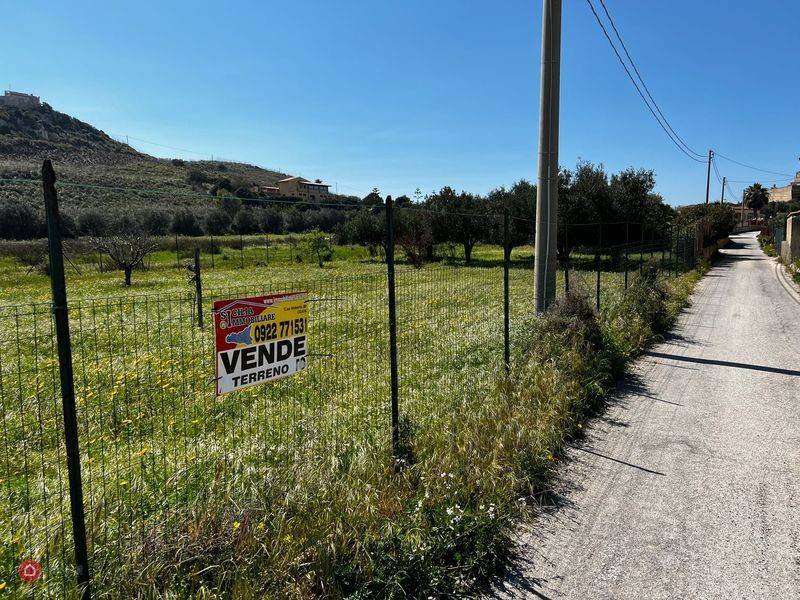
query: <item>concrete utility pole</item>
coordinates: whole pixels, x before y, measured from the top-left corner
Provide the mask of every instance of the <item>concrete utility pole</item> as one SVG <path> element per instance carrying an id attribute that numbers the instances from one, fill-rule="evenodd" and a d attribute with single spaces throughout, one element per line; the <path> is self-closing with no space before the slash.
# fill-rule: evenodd
<path id="1" fill-rule="evenodd" d="M 713 150 L 709 150 L 708 156 L 707 177 L 706 196 L 705 200 L 705 204 L 709 204 L 710 180 L 711 162 L 713 158 Z"/>
<path id="2" fill-rule="evenodd" d="M 720 204 L 724 204 L 725 190 L 726 182 L 726 178 L 727 177 L 723 176 L 722 185 L 722 190 Z"/>
<path id="3" fill-rule="evenodd" d="M 561 17 L 561 0 L 543 0 L 541 68 L 539 153 L 535 245 L 535 307 L 538 314 L 549 308 L 555 298 L 558 206 L 558 159 Z"/>

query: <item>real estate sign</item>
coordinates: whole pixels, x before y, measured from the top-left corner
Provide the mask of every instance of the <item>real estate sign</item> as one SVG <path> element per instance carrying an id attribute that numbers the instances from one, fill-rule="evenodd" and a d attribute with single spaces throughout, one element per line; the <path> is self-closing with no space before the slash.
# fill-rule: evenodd
<path id="1" fill-rule="evenodd" d="M 220 395 L 294 374 L 306 368 L 308 316 L 307 291 L 216 301 L 213 306 L 216 356 L 216 394 Z"/>

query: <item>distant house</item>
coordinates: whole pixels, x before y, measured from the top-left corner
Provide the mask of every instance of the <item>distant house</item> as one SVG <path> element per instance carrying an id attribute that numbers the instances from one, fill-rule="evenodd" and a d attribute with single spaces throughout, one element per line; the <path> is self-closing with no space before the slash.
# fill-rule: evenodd
<path id="1" fill-rule="evenodd" d="M 276 186 L 257 186 L 257 189 L 253 190 L 256 192 L 261 192 L 269 196 L 276 196 L 280 195 L 280 189 Z"/>
<path id="2" fill-rule="evenodd" d="M 782 201 L 786 202 L 791 201 L 800 201 L 800 171 L 798 171 L 793 181 L 786 186 L 778 187 L 774 186 L 769 189 L 769 193 L 770 201 L 777 202 Z"/>
<path id="3" fill-rule="evenodd" d="M 330 185 L 325 183 L 318 179 L 313 182 L 304 178 L 297 176 L 282 179 L 277 182 L 278 194 L 280 196 L 298 198 L 306 200 L 316 200 L 327 199 L 330 195 Z"/>
<path id="4" fill-rule="evenodd" d="M 41 104 L 40 97 L 30 94 L 12 91 L 5 91 L 3 96 L 0 96 L 0 106 L 3 106 L 19 108 L 38 108 Z"/>

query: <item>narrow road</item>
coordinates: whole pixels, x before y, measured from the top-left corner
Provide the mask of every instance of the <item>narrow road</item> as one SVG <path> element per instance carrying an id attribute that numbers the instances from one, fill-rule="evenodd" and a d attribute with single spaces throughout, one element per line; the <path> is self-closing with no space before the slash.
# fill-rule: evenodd
<path id="1" fill-rule="evenodd" d="M 521 558 L 509 575 L 492 588 L 496 598 L 654 599 L 691 598 L 800 599 L 800 296 L 779 275 L 775 263 L 762 254 L 753 233 L 736 236 L 723 258 L 699 284 L 690 306 L 681 317 L 673 336 L 637 361 L 603 417 L 596 420 L 582 443 L 571 448 L 552 503 L 521 538 Z"/>

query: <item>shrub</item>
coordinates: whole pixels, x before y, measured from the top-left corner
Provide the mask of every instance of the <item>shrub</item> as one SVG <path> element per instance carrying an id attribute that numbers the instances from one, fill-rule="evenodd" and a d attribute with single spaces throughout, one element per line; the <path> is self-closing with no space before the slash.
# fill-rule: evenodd
<path id="1" fill-rule="evenodd" d="M 217 208 L 210 211 L 205 217 L 203 225 L 206 234 L 211 235 L 224 235 L 230 230 L 231 222 L 231 218 L 227 211 L 220 208 Z"/>
<path id="2" fill-rule="evenodd" d="M 333 249 L 330 239 L 325 233 L 318 230 L 313 230 L 304 237 L 301 243 L 301 255 L 310 257 L 317 262 L 318 266 L 322 268 L 325 262 L 331 260 L 333 253 Z"/>
<path id="3" fill-rule="evenodd" d="M 180 235 L 193 236 L 198 236 L 202 234 L 202 230 L 194 213 L 187 209 L 182 209 L 174 214 L 171 227 L 171 232 Z"/>
<path id="4" fill-rule="evenodd" d="M 6 202 L 0 205 L 0 238 L 20 240 L 44 237 L 46 233 L 46 228 L 43 216 L 28 205 L 15 202 Z"/>
<path id="5" fill-rule="evenodd" d="M 144 232 L 153 236 L 164 236 L 170 231 L 171 217 L 166 211 L 154 209 L 142 211 L 139 216 L 139 222 Z"/>
<path id="6" fill-rule="evenodd" d="M 300 211 L 295 208 L 292 208 L 283 212 L 284 226 L 284 231 L 291 233 L 298 233 L 303 231 L 306 229 L 304 216 Z"/>
<path id="7" fill-rule="evenodd" d="M 283 230 L 283 219 L 280 212 L 279 212 L 273 208 L 264 208 L 258 212 L 258 218 L 260 225 L 261 231 L 265 233 L 280 234 Z"/>
<path id="8" fill-rule="evenodd" d="M 201 170 L 197 169 L 189 169 L 187 172 L 187 181 L 192 184 L 199 185 L 204 184 L 207 180 L 205 174 Z"/>
<path id="9" fill-rule="evenodd" d="M 259 232 L 259 224 L 253 209 L 247 208 L 239 211 L 233 220 L 232 227 L 233 231 L 241 235 L 253 234 Z"/>
<path id="10" fill-rule="evenodd" d="M 102 237 L 109 231 L 109 220 L 105 213 L 95 209 L 89 209 L 81 212 L 77 218 L 77 228 L 80 235 L 91 237 Z"/>

